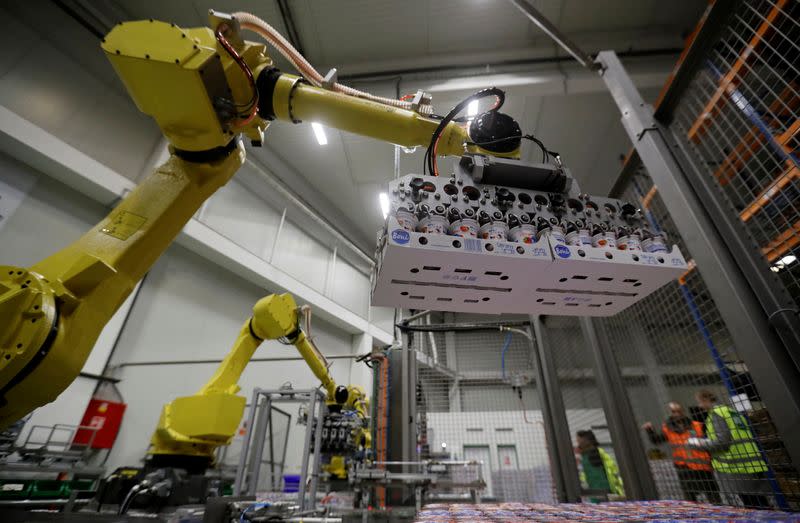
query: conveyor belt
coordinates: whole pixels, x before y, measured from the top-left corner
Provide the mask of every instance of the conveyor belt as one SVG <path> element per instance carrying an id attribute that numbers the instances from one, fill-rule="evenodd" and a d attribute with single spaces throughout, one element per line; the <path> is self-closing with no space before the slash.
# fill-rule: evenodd
<path id="1" fill-rule="evenodd" d="M 761 521 L 784 522 L 800 522 L 800 513 L 791 513 L 767 510 L 753 510 L 736 507 L 712 505 L 681 501 L 651 501 L 649 502 L 613 502 L 598 504 L 558 504 L 554 505 L 534 503 L 469 504 L 433 504 L 425 506 L 416 519 L 417 523 L 498 522 L 624 522 L 724 521 L 729 522 Z"/>

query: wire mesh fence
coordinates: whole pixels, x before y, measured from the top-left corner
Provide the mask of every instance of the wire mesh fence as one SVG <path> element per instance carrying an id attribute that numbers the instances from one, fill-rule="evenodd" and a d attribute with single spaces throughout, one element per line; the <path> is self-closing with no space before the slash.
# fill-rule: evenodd
<path id="1" fill-rule="evenodd" d="M 697 176 L 709 177 L 743 225 L 753 249 L 761 253 L 765 264 L 772 270 L 795 305 L 800 304 L 800 263 L 796 263 L 800 241 L 800 162 L 800 2 L 789 0 L 747 0 L 738 2 L 719 38 L 709 50 L 676 108 L 671 128 Z M 759 457 L 750 461 L 750 470 L 733 470 L 742 474 L 727 474 L 719 484 L 725 501 L 752 504 L 768 502 L 786 508 L 800 509 L 800 480 L 752 380 L 702 281 L 702 266 L 683 277 L 676 287 L 664 289 L 636 310 L 651 339 L 676 336 L 674 355 L 693 365 L 712 365 L 718 372 L 680 380 L 684 383 L 703 381 L 743 415 L 744 430 L 752 434 L 756 444 L 749 451 Z M 683 303 L 683 307 L 670 311 L 668 323 L 663 314 L 646 321 L 646 305 L 659 303 L 657 311 L 669 303 Z M 652 213 L 668 228 L 673 227 L 658 197 L 653 199 Z M 653 346 L 658 359 L 666 348 Z M 679 325 L 676 335 L 671 333 Z"/>
<path id="2" fill-rule="evenodd" d="M 624 389 L 648 451 L 649 464 L 660 497 L 748 507 L 800 510 L 800 476 L 784 447 L 783 438 L 797 438 L 797 434 L 779 434 L 751 374 L 703 279 L 704 267 L 692 264 L 685 275 L 618 315 L 600 320 L 622 377 Z M 692 164 L 691 175 L 711 179 L 744 227 L 748 240 L 796 307 L 800 305 L 800 118 L 800 3 L 796 0 L 740 0 L 678 103 L 669 128 Z M 525 372 L 534 370 L 519 339 L 504 349 L 503 333 L 449 333 L 438 339 L 417 336 L 415 348 L 421 356 L 418 405 L 429 453 L 444 451 L 463 458 L 466 452 L 482 452 L 492 471 L 491 495 L 501 500 L 509 500 L 494 473 L 503 443 L 488 438 L 503 424 L 510 433 L 532 427 L 513 425 L 524 412 L 529 420 L 541 419 L 535 385 L 523 379 Z M 576 318 L 547 317 L 545 323 L 569 427 L 576 448 L 576 464 L 586 496 L 607 498 L 620 492 L 604 468 L 605 478 L 596 474 L 598 451 L 590 460 L 585 449 L 598 448 L 613 462 L 614 449 L 590 355 Z M 690 260 L 691 255 L 646 171 L 642 168 L 628 183 L 625 199 L 639 201 L 652 228 L 665 231 Z M 530 438 L 514 437 L 518 445 L 532 445 L 530 451 L 546 466 L 547 453 L 542 431 Z M 519 371 L 524 383 L 513 389 L 514 377 L 506 375 L 496 352 L 506 355 L 506 366 Z"/>
<path id="3" fill-rule="evenodd" d="M 482 495 L 484 500 L 504 502 L 556 502 L 538 393 L 534 383 L 533 345 L 526 336 L 518 333 L 505 333 L 495 330 L 453 331 L 431 333 L 415 332 L 408 334 L 408 345 L 416 354 L 418 379 L 417 406 L 420 458 L 425 459 L 473 460 L 482 462 L 486 488 Z M 447 314 L 436 318 L 434 323 L 456 324 L 465 322 L 465 315 Z M 451 492 L 438 493 L 439 497 L 465 497 L 466 493 L 455 489 Z"/>
<path id="4" fill-rule="evenodd" d="M 760 508 L 769 507 L 800 510 L 800 479 L 769 416 L 768 406 L 763 402 L 703 280 L 703 267 L 692 267 L 684 276 L 618 315 L 602 320 L 609 338 L 609 344 L 626 382 L 626 390 L 636 419 L 643 427 L 642 436 L 649 447 L 650 465 L 660 497 L 664 499 L 686 499 Z M 631 180 L 624 196 L 640 203 L 652 225 L 668 234 L 682 249 L 687 259 L 691 257 L 668 212 L 645 170 L 641 168 Z M 706 448 L 690 445 L 688 438 L 706 438 Z M 708 447 L 709 438 L 716 444 Z"/>
<path id="5" fill-rule="evenodd" d="M 800 263 L 796 263 L 800 244 L 800 57 L 800 3 L 795 0 L 748 0 L 739 3 L 721 37 L 708 52 L 703 66 L 695 75 L 677 107 L 671 127 L 700 176 L 706 176 L 716 184 L 745 228 L 753 245 L 781 282 L 796 305 L 800 305 Z"/>
<path id="6" fill-rule="evenodd" d="M 575 445 L 576 465 L 580 477 L 583 492 L 593 499 L 606 500 L 611 496 L 623 496 L 625 487 L 614 488 L 613 482 L 615 473 L 603 466 L 603 454 L 607 455 L 606 461 L 616 462 L 612 440 L 594 373 L 593 363 L 583 337 L 577 317 L 546 317 L 544 322 L 557 376 L 570 434 Z"/>

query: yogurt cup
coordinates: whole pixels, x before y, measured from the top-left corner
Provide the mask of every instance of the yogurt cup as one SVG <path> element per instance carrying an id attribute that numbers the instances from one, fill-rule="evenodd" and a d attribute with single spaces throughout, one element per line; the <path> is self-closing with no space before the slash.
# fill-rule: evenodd
<path id="1" fill-rule="evenodd" d="M 479 230 L 478 222 L 476 220 L 468 218 L 454 221 L 450 225 L 450 234 L 454 236 L 477 238 Z"/>
<path id="2" fill-rule="evenodd" d="M 419 221 L 418 228 L 419 232 L 437 234 L 447 234 L 450 223 L 448 221 L 444 216 L 436 215 L 431 215 Z"/>
<path id="3" fill-rule="evenodd" d="M 480 238 L 488 240 L 506 240 L 508 231 L 508 226 L 505 222 L 493 221 L 486 224 L 480 227 L 479 236 Z"/>

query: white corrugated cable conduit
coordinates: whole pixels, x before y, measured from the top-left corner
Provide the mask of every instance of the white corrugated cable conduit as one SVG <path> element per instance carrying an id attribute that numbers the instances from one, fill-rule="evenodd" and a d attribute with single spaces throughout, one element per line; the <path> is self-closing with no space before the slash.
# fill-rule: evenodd
<path id="1" fill-rule="evenodd" d="M 238 20 L 242 29 L 257 33 L 294 65 L 304 78 L 314 86 L 322 87 L 324 78 L 291 44 L 291 43 L 269 24 L 255 15 L 244 12 L 237 12 L 232 15 Z M 338 83 L 332 85 L 333 90 L 340 93 L 408 110 L 413 110 L 412 103 L 407 101 L 381 97 Z M 428 105 L 420 105 L 417 111 L 423 114 L 432 114 L 432 107 Z"/>

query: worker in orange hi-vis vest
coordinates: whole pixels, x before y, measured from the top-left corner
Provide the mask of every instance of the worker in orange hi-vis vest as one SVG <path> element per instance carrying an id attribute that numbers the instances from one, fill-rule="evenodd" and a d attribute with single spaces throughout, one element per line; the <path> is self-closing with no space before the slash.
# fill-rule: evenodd
<path id="1" fill-rule="evenodd" d="M 671 449 L 673 462 L 677 472 L 681 488 L 686 498 L 692 501 L 698 501 L 700 493 L 705 494 L 708 502 L 721 503 L 719 488 L 714 476 L 710 454 L 704 451 L 690 448 L 687 444 L 689 438 L 704 438 L 703 424 L 688 417 L 682 405 L 676 402 L 670 402 L 668 406 L 669 410 L 669 415 L 658 431 L 650 421 L 642 425 L 652 443 L 656 445 L 667 443 Z"/>

